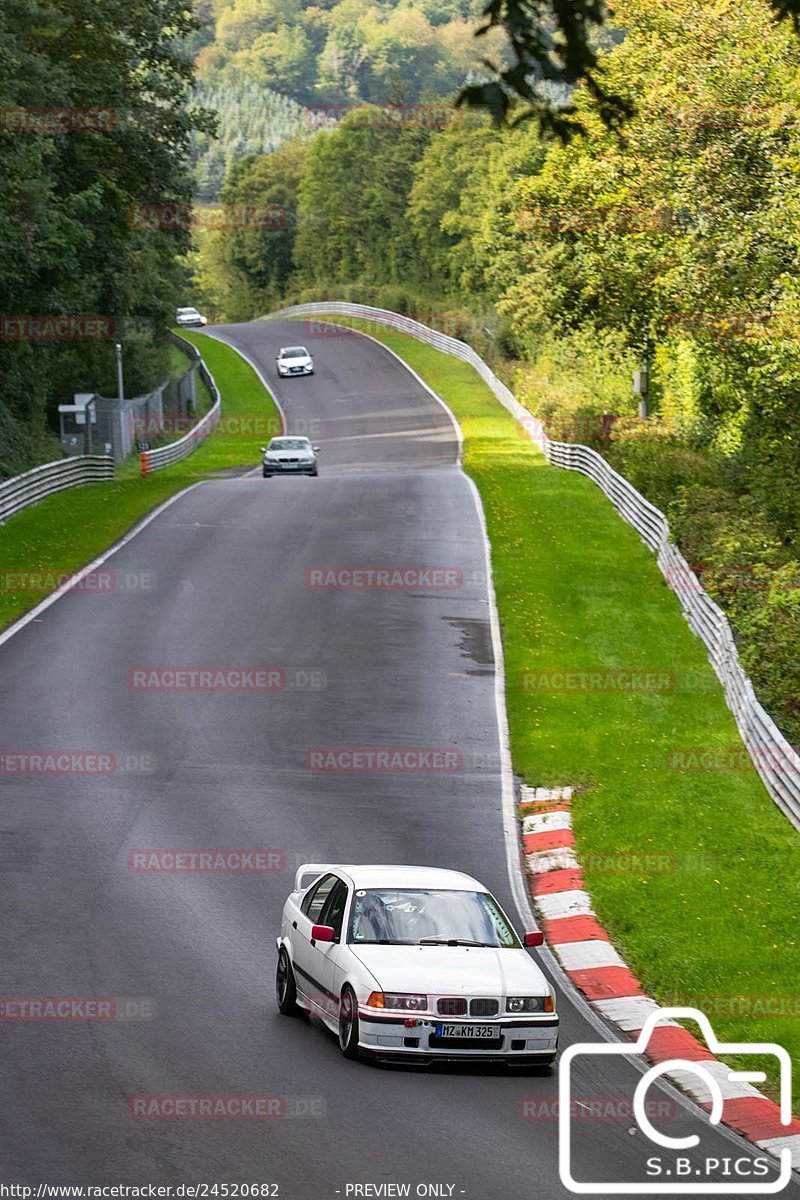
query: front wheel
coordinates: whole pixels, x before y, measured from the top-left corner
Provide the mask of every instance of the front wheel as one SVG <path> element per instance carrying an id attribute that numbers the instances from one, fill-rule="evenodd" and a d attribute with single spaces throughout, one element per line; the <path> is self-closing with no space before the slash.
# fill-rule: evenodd
<path id="1" fill-rule="evenodd" d="M 279 953 L 276 975 L 276 995 L 279 1011 L 284 1015 L 295 1015 L 298 1011 L 296 986 L 294 976 L 288 954 L 284 947 Z"/>
<path id="2" fill-rule="evenodd" d="M 341 995 L 339 1017 L 339 1044 L 341 1052 L 346 1058 L 355 1059 L 359 1057 L 359 1027 L 357 1003 L 353 989 L 346 985 Z"/>

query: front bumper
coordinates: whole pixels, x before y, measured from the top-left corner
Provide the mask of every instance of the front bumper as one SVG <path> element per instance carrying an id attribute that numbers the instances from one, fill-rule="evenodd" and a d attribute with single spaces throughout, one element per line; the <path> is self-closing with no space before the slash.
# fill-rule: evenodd
<path id="1" fill-rule="evenodd" d="M 394 1059 L 469 1061 L 495 1061 L 528 1063 L 552 1061 L 557 1052 L 559 1019 L 554 1013 L 539 1018 L 495 1019 L 482 1022 L 474 1021 L 468 1023 L 490 1025 L 498 1032 L 495 1040 L 479 1042 L 468 1039 L 437 1039 L 436 1026 L 442 1023 L 442 1018 L 420 1017 L 415 1025 L 406 1025 L 403 1018 L 376 1017 L 373 1010 L 359 1009 L 359 1047 L 365 1053 L 375 1057 Z M 447 1018 L 445 1024 L 461 1023 Z"/>
<path id="2" fill-rule="evenodd" d="M 283 463 L 277 462 L 262 463 L 262 469 L 265 474 L 316 474 L 317 470 L 317 463 L 309 462 L 302 462 L 298 463 L 290 462 Z"/>
<path id="3" fill-rule="evenodd" d="M 287 367 L 278 367 L 278 373 L 281 377 L 285 377 L 303 375 L 309 375 L 313 373 L 313 365 L 308 366 L 296 367 L 285 368 Z"/>

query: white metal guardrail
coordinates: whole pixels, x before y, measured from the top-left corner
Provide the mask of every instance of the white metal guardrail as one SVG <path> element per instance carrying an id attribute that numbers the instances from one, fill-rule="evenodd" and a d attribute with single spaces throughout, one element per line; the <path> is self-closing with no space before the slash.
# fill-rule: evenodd
<path id="1" fill-rule="evenodd" d="M 67 458 L 39 466 L 23 474 L 0 483 L 0 524 L 13 515 L 56 492 L 88 483 L 112 480 L 114 476 L 114 458 L 109 456 L 87 455 Z"/>
<path id="2" fill-rule="evenodd" d="M 267 319 L 298 316 L 317 317 L 332 316 L 357 318 L 403 332 L 471 364 L 508 411 L 523 425 L 552 465 L 584 473 L 600 487 L 623 518 L 636 529 L 643 541 L 653 550 L 666 581 L 678 597 L 687 623 L 708 649 L 709 660 L 722 684 L 726 699 L 754 765 L 774 801 L 796 828 L 800 829 L 800 756 L 785 738 L 756 697 L 752 684 L 742 667 L 727 616 L 704 591 L 698 579 L 670 537 L 669 523 L 663 513 L 649 502 L 595 450 L 582 445 L 550 441 L 541 422 L 526 410 L 469 345 L 400 314 L 372 307 L 341 302 L 321 302 L 290 307 L 267 315 Z"/>
<path id="3" fill-rule="evenodd" d="M 211 395 L 213 403 L 211 408 L 182 438 L 163 446 L 141 452 L 140 457 L 141 474 L 144 475 L 183 460 L 191 454 L 216 428 L 221 416 L 221 397 L 215 382 L 200 353 L 192 343 L 179 338 L 175 334 L 175 340 L 180 341 L 182 345 L 199 364 L 198 370 Z"/>

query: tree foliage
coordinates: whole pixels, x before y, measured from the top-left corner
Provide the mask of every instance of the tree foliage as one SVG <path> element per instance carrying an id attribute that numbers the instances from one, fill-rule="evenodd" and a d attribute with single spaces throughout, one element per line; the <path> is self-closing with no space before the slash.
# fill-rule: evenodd
<path id="1" fill-rule="evenodd" d="M 189 179 L 184 163 L 192 122 L 186 104 L 193 68 L 180 46 L 195 26 L 185 0 L 104 0 L 6 0 L 0 10 L 0 107 L 6 115 L 0 133 L 0 291 L 3 316 L 36 317 L 62 316 L 104 316 L 124 342 L 129 390 L 152 387 L 163 365 L 157 332 L 171 320 L 181 281 L 178 259 L 188 243 L 188 233 L 136 228 L 131 216 L 134 206 L 185 203 L 189 198 Z M 9 475 L 25 464 L 43 434 L 47 408 L 72 399 L 72 392 L 115 389 L 114 338 L 102 340 L 33 341 L 26 338 L 0 338 L 0 470 Z M 45 133 L 25 126 L 25 116 L 43 108 L 67 113 L 60 129 Z M 91 118 L 81 126 L 81 112 L 99 109 L 108 116 Z"/>
<path id="2" fill-rule="evenodd" d="M 504 63 L 504 37 L 498 29 L 490 34 L 488 48 L 475 40 L 480 0 L 316 0 L 218 0 L 214 10 L 213 37 L 200 53 L 198 63 L 201 78 L 209 84 L 245 78 L 264 88 L 275 89 L 311 108 L 329 109 L 355 102 L 381 103 L 398 102 L 413 104 L 427 97 L 441 97 L 455 93 L 481 66 L 481 57 L 486 48 Z"/>

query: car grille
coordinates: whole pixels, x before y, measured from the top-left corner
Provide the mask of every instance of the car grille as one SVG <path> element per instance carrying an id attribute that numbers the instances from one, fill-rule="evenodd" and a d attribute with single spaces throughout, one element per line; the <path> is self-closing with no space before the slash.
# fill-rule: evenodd
<path id="1" fill-rule="evenodd" d="M 497 999 L 489 998 L 476 998 L 470 1001 L 469 1010 L 470 1016 L 477 1017 L 493 1017 L 498 1015 L 499 1009 L 499 1003 Z"/>
<path id="2" fill-rule="evenodd" d="M 467 1002 L 465 998 L 453 997 L 440 998 L 437 1007 L 439 1015 L 454 1016 L 463 1016 L 467 1015 Z"/>

